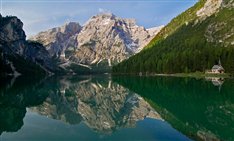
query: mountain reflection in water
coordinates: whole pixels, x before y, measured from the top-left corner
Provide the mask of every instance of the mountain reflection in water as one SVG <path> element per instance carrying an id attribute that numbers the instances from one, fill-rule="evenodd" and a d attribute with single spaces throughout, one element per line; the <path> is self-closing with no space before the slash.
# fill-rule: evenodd
<path id="1" fill-rule="evenodd" d="M 26 113 L 26 107 L 30 107 L 38 105 L 43 103 L 48 96 L 50 94 L 46 91 L 48 91 L 47 86 L 48 83 L 41 83 L 40 80 L 28 78 L 26 78 L 18 77 L 16 82 L 14 77 L 13 79 L 14 83 L 12 83 L 12 80 L 8 78 L 4 80 L 2 79 L 1 83 L 0 92 L 0 136 L 4 131 L 9 132 L 15 132 L 19 130 L 23 125 L 23 119 Z"/>
<path id="2" fill-rule="evenodd" d="M 114 131 L 119 128 L 124 128 L 135 127 L 137 121 L 142 120 L 147 117 L 158 119 L 161 119 L 160 115 L 146 102 L 140 97 L 136 94 L 131 92 L 122 86 L 116 83 L 112 83 L 110 78 L 101 76 L 93 78 L 91 77 L 84 77 L 72 78 L 66 77 L 58 79 L 58 81 L 54 81 L 56 86 L 51 90 L 51 92 L 43 104 L 39 106 L 31 108 L 29 109 L 32 111 L 51 118 L 63 121 L 70 124 L 78 124 L 82 121 L 90 128 L 98 132 L 110 133 Z"/>
<path id="3" fill-rule="evenodd" d="M 146 140 L 166 140 L 187 141 L 191 139 L 198 140 L 225 140 L 229 141 L 234 140 L 233 134 L 234 130 L 234 80 L 230 79 L 226 79 L 221 89 L 212 83 L 215 80 L 186 78 L 166 77 L 108 76 L 110 75 L 100 75 L 96 76 L 76 76 L 52 77 L 43 79 L 19 77 L 13 81 L 6 79 L 1 81 L 0 96 L 0 137 L 4 140 L 72 140 L 127 140 L 131 141 Z"/>
<path id="4" fill-rule="evenodd" d="M 168 123 L 164 121 L 158 113 L 141 97 L 137 93 L 132 92 L 115 82 L 113 82 L 111 77 L 107 75 L 101 75 L 99 76 L 76 76 L 52 77 L 43 79 L 31 77 L 19 77 L 13 80 L 9 79 L 2 80 L 0 92 L 1 99 L 0 100 L 0 140 L 7 140 L 15 141 L 22 140 L 34 140 L 43 141 L 60 140 L 64 141 L 69 140 L 86 140 L 95 141 L 112 140 L 123 140 L 127 141 L 150 140 L 169 140 L 188 141 L 190 139 L 171 127 Z"/>

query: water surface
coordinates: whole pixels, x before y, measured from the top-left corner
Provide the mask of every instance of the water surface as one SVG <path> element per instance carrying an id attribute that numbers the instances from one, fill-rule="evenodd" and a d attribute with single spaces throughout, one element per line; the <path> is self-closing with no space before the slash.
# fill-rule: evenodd
<path id="1" fill-rule="evenodd" d="M 230 79 L 225 80 L 207 79 L 201 79 L 166 77 L 121 77 L 104 75 L 98 76 L 73 76 L 55 77 L 39 79 L 21 77 L 1 84 L 0 95 L 0 139 L 5 141 L 20 140 L 50 141 L 51 140 L 103 140 L 156 141 L 178 141 L 201 140 L 233 140 L 234 124 L 234 85 L 234 81 Z"/>

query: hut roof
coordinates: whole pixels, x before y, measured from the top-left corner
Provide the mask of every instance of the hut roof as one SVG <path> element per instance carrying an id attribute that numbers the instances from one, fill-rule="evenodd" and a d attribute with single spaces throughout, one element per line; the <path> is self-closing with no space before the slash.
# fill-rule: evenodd
<path id="1" fill-rule="evenodd" d="M 212 68 L 212 70 L 224 70 L 224 68 L 220 65 L 214 65 Z"/>

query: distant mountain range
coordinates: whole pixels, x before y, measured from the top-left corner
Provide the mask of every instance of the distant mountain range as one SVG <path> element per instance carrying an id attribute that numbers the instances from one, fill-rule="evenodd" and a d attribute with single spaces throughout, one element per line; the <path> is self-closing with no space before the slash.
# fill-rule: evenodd
<path id="1" fill-rule="evenodd" d="M 60 62 L 60 67 L 69 70 L 76 72 L 74 66 L 82 66 L 91 69 L 85 71 L 92 71 L 96 69 L 102 70 L 107 69 L 116 64 L 128 58 L 141 50 L 160 30 L 162 26 L 154 28 L 148 29 L 137 25 L 135 19 L 126 19 L 120 18 L 110 13 L 104 13 L 91 17 L 82 27 L 79 23 L 71 22 L 63 26 L 50 29 L 46 31 L 41 32 L 34 36 L 29 39 L 35 41 L 42 43 L 46 48 L 49 52 L 51 57 L 59 58 Z"/>
<path id="2" fill-rule="evenodd" d="M 159 32 L 145 48 L 139 53 L 113 67 L 113 73 L 139 73 L 143 74 L 158 73 L 169 73 L 194 72 L 199 71 L 203 72 L 212 68 L 213 65 L 217 64 L 219 59 L 220 59 L 226 72 L 230 73 L 234 73 L 234 0 L 200 0 L 199 2 L 175 18 Z"/>
<path id="3" fill-rule="evenodd" d="M 136 25 L 136 21 L 133 19 L 125 19 L 117 17 L 110 13 L 103 13 L 92 17 L 82 27 L 79 23 L 71 22 L 60 27 L 52 28 L 47 31 L 41 32 L 26 41 L 26 36 L 23 30 L 23 23 L 16 17 L 12 16 L 4 17 L 0 16 L 0 51 L 1 55 L 0 59 L 1 71 L 1 76 L 8 75 L 33 74 L 58 73 L 74 73 L 78 74 L 91 73 L 103 73 L 109 71 L 112 66 L 128 58 L 141 50 L 160 30 L 162 26 L 149 29 L 145 29 L 144 27 Z"/>
<path id="4" fill-rule="evenodd" d="M 0 16 L 0 55 L 1 76 L 8 75 L 31 74 L 69 73 L 78 74 L 103 73 L 112 71 L 115 73 L 140 73 L 144 74 L 155 73 L 168 73 L 195 72 L 197 71 L 204 72 L 209 69 L 220 60 L 226 72 L 230 73 L 234 73 L 234 0 L 201 0 L 193 6 L 173 19 L 169 24 L 164 27 L 162 26 L 149 29 L 137 25 L 135 19 L 126 19 L 120 18 L 110 13 L 104 13 L 91 17 L 82 27 L 79 23 L 71 22 L 59 27 L 54 28 L 39 33 L 26 41 L 26 37 L 22 28 L 24 24 L 16 17 L 4 17 Z"/>

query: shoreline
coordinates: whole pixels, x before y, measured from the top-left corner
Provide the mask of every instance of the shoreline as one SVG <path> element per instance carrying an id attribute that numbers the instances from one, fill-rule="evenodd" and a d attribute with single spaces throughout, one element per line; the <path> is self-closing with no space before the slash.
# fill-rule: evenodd
<path id="1" fill-rule="evenodd" d="M 157 73 L 145 74 L 140 75 L 136 73 L 112 73 L 112 75 L 122 75 L 137 76 L 147 77 L 160 76 L 176 77 L 186 77 L 201 78 L 209 77 L 222 78 L 233 78 L 234 76 L 228 73 L 218 74 L 212 74 L 200 72 L 197 72 L 193 73 L 182 73 L 166 74 L 162 73 L 158 74 Z"/>
<path id="2" fill-rule="evenodd" d="M 168 74 L 154 74 L 154 76 L 166 76 L 181 77 L 190 77 L 199 78 L 210 77 L 225 78 L 230 78 L 234 77 L 232 76 L 231 75 L 227 73 L 221 74 L 214 74 L 202 73 L 198 72 L 200 73 L 182 73 Z"/>

